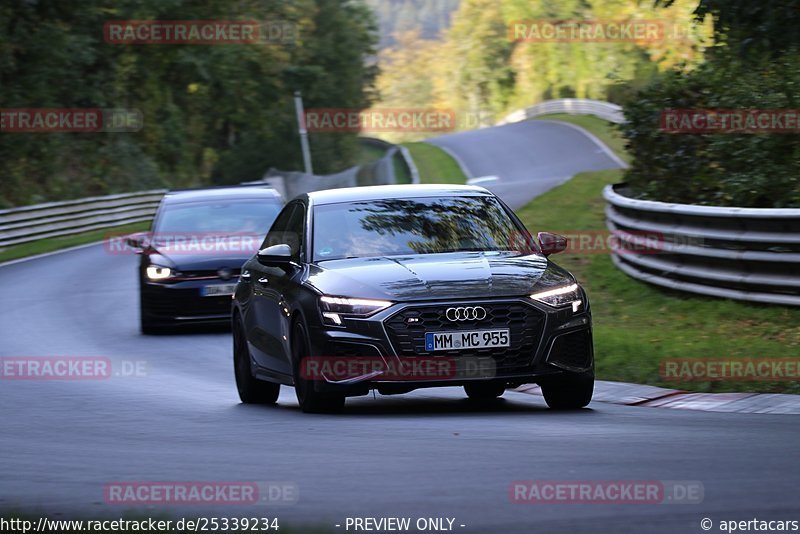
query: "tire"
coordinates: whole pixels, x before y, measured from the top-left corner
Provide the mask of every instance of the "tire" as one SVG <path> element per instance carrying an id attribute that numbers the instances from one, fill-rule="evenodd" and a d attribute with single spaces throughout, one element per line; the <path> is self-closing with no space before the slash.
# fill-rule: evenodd
<path id="1" fill-rule="evenodd" d="M 547 381 L 540 384 L 544 398 L 547 404 L 551 409 L 560 410 L 574 410 L 586 407 L 591 401 L 593 393 L 594 383 L 594 370 L 583 373 L 566 373 L 558 377 Z"/>
<path id="2" fill-rule="evenodd" d="M 466 394 L 470 400 L 485 402 L 493 400 L 503 395 L 506 387 L 502 384 L 498 384 L 482 382 L 466 384 L 464 387 Z"/>
<path id="3" fill-rule="evenodd" d="M 247 404 L 276 404 L 280 391 L 280 384 L 259 380 L 253 376 L 246 336 L 240 317 L 237 315 L 234 320 L 233 327 L 233 351 L 234 373 L 237 389 L 241 402 Z"/>
<path id="4" fill-rule="evenodd" d="M 295 389 L 298 402 L 303 412 L 308 413 L 336 413 L 343 409 L 345 402 L 345 396 L 336 394 L 318 392 L 315 388 L 315 382 L 303 378 L 300 370 L 301 360 L 309 355 L 307 333 L 302 323 L 298 321 L 294 325 L 292 331 L 292 355 Z"/>

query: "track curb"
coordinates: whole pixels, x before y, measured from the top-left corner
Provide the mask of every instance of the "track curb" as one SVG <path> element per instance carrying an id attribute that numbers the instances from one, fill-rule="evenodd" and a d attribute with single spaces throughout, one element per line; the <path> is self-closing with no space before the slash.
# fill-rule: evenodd
<path id="1" fill-rule="evenodd" d="M 622 405 L 732 413 L 787 414 L 800 414 L 800 395 L 784 394 L 764 394 L 748 392 L 732 393 L 698 393 L 623 382 L 596 381 L 593 402 L 603 402 Z M 525 394 L 542 395 L 538 385 L 526 385 L 514 390 Z"/>

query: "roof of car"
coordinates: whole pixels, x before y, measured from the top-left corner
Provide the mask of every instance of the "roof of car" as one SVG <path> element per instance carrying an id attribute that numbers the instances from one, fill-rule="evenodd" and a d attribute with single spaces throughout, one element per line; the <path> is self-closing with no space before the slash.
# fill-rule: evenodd
<path id="1" fill-rule="evenodd" d="M 467 185 L 429 184 L 367 186 L 324 190 L 308 193 L 308 197 L 317 205 L 362 201 L 379 200 L 390 198 L 450 197 L 455 196 L 489 196 L 493 194 L 483 187 Z"/>
<path id="2" fill-rule="evenodd" d="M 164 200 L 173 203 L 192 202 L 214 200 L 251 199 L 271 199 L 282 200 L 281 196 L 274 188 L 264 185 L 248 185 L 226 186 L 191 189 L 183 189 L 171 190 L 166 193 Z"/>

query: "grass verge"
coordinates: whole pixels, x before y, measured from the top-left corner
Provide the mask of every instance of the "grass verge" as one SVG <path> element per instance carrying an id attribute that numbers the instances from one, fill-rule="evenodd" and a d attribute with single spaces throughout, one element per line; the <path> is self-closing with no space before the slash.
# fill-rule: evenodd
<path id="1" fill-rule="evenodd" d="M 664 289 L 635 280 L 615 268 L 608 254 L 583 254 L 555 255 L 555 262 L 571 271 L 587 289 L 592 303 L 598 378 L 648 384 L 694 391 L 743 391 L 800 393 L 800 383 L 787 381 L 765 382 L 664 382 L 658 373 L 661 360 L 672 358 L 720 358 L 731 360 L 742 358 L 796 358 L 800 350 L 800 309 L 755 304 L 698 296 Z M 537 198 L 519 211 L 518 215 L 532 232 L 547 230 L 564 233 L 573 233 L 583 230 L 605 230 L 602 193 L 604 185 L 621 181 L 621 171 L 613 170 L 579 174 L 571 180 Z"/>
<path id="2" fill-rule="evenodd" d="M 361 142 L 357 154 L 356 164 L 362 165 L 376 161 L 382 158 L 386 155 L 387 151 L 383 148 L 369 144 L 365 142 Z M 411 184 L 411 175 L 403 160 L 402 155 L 397 151 L 392 159 L 392 163 L 395 174 L 397 184 Z"/>
<path id="3" fill-rule="evenodd" d="M 362 142 L 359 145 L 355 163 L 360 165 L 361 164 L 369 163 L 381 159 L 386 154 L 386 150 L 383 148 Z"/>
<path id="4" fill-rule="evenodd" d="M 800 393 L 800 383 L 786 381 L 764 382 L 679 382 L 663 380 L 659 373 L 660 363 L 666 359 L 679 358 L 761 359 L 796 358 L 800 350 L 800 309 L 756 304 L 700 296 L 664 289 L 638 281 L 624 274 L 613 265 L 609 254 L 560 254 L 553 259 L 574 274 L 588 291 L 592 303 L 598 378 L 648 384 L 700 392 L 727 392 L 742 391 Z M 622 181 L 622 170 L 610 170 L 581 174 L 537 198 L 519 211 L 518 215 L 532 232 L 543 230 L 565 233 L 606 229 L 602 191 L 604 185 Z M 539 118 L 573 123 L 591 132 L 626 161 L 631 161 L 624 148 L 624 140 L 615 125 L 591 116 L 559 114 Z"/>
<path id="5" fill-rule="evenodd" d="M 110 233 L 116 235 L 148 230 L 151 222 L 142 222 L 68 236 L 49 238 L 13 246 L 0 250 L 0 262 L 8 261 L 90 243 L 101 241 Z"/>
<path id="6" fill-rule="evenodd" d="M 420 183 L 427 184 L 465 184 L 467 179 L 454 159 L 448 154 L 440 148 L 430 144 L 421 142 L 402 143 L 409 151 L 418 169 L 420 177 Z"/>
<path id="7" fill-rule="evenodd" d="M 396 180 L 398 184 L 410 184 L 412 180 L 410 171 L 407 166 L 400 151 L 398 150 L 393 157 L 392 162 L 395 174 Z"/>

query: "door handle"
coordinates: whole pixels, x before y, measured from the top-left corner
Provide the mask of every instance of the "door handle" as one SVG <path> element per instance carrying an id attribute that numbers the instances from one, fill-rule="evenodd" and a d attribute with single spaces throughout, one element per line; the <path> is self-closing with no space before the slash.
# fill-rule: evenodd
<path id="1" fill-rule="evenodd" d="M 268 278 L 264 277 L 262 277 L 258 279 L 258 282 L 261 284 L 268 284 L 269 282 Z"/>
<path id="2" fill-rule="evenodd" d="M 245 281 L 249 281 L 251 277 L 251 275 L 249 271 L 242 271 L 240 274 L 240 278 Z"/>

